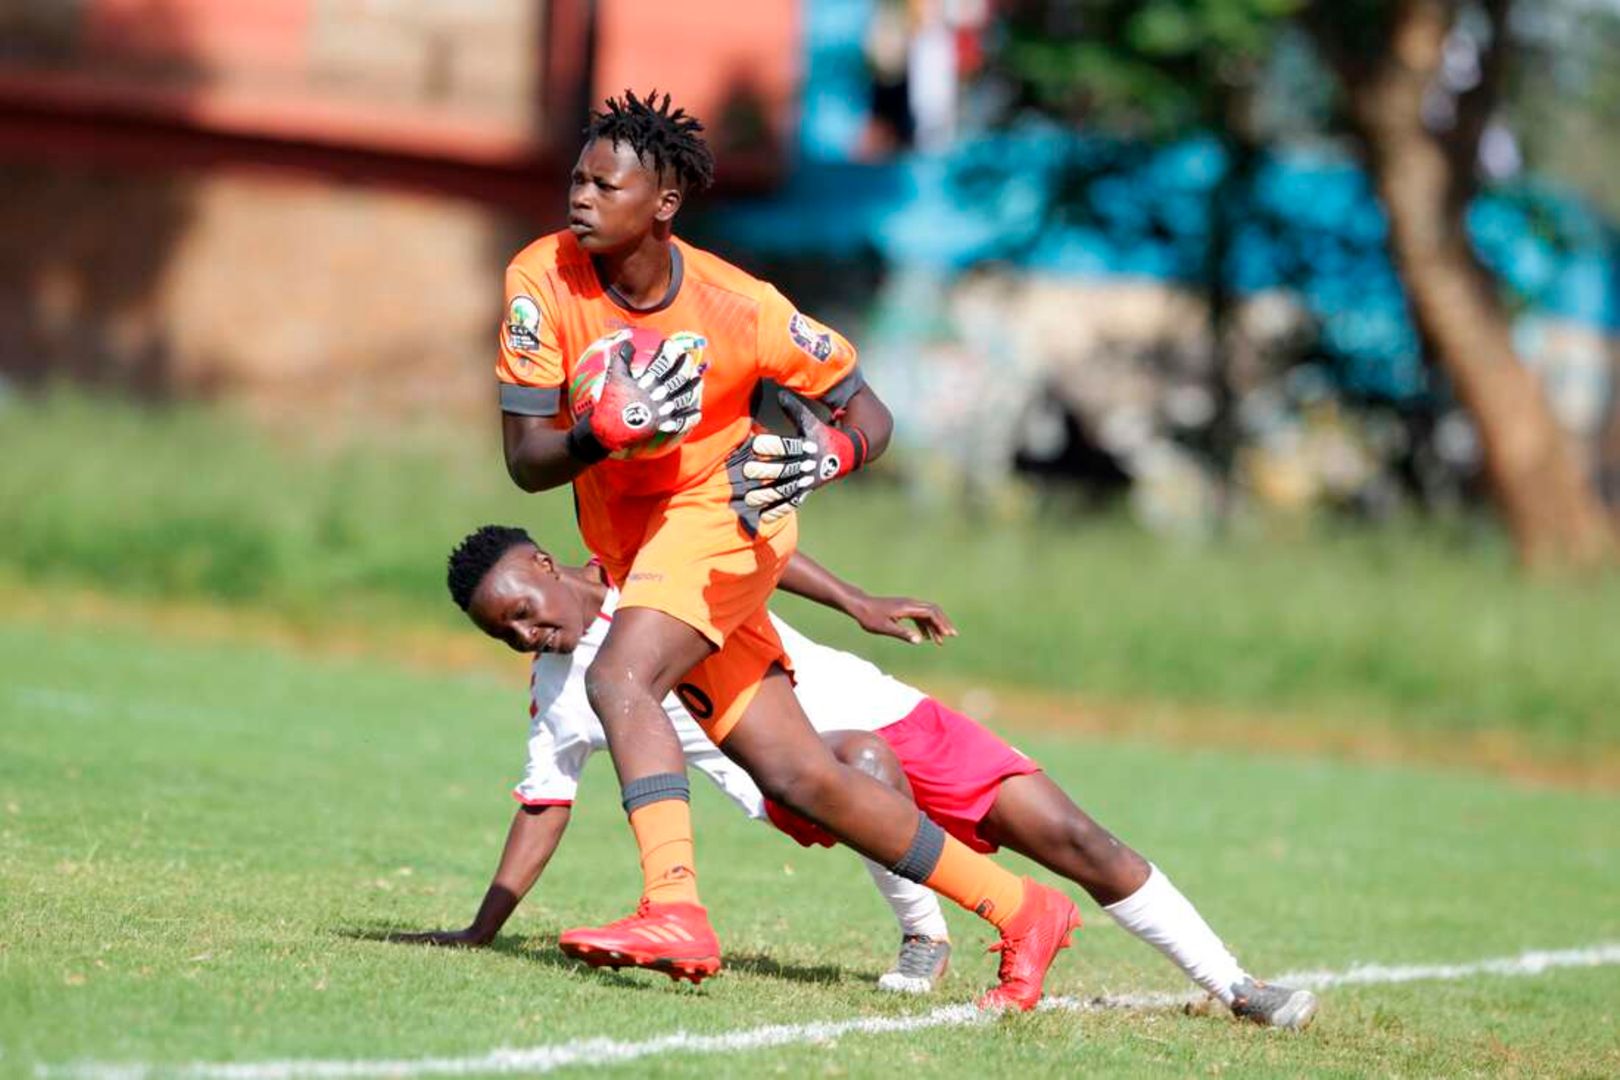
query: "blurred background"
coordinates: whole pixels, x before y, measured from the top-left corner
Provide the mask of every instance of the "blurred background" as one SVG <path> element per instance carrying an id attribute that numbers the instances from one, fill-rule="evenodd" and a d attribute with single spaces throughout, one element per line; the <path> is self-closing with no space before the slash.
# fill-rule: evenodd
<path id="1" fill-rule="evenodd" d="M 680 218 L 683 235 L 778 283 L 799 306 L 849 333 L 898 420 L 897 448 L 871 476 L 806 508 L 806 548 L 873 589 L 933 593 L 976 635 L 950 655 L 895 654 L 898 666 L 971 684 L 983 712 L 1010 686 L 1120 700 L 1310 713 L 1347 732 L 1378 725 L 1475 738 L 1482 753 L 1588 773 L 1613 766 L 1620 460 L 1620 4 L 1610 0 L 793 0 L 457 0 L 3 0 L 0 19 L 0 570 L 13 605 L 50 607 L 82 593 L 269 610 L 291 620 L 453 624 L 439 569 L 451 543 L 485 519 L 522 521 L 564 552 L 578 552 L 566 500 L 520 498 L 499 461 L 492 373 L 503 265 L 529 238 L 562 224 L 565 180 L 590 103 L 626 88 L 665 90 L 708 123 L 721 181 Z"/>

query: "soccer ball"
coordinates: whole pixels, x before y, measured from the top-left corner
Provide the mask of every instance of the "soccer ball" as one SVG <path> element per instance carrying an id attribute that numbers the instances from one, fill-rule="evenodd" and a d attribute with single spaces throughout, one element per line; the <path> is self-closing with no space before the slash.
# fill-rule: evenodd
<path id="1" fill-rule="evenodd" d="M 701 409 L 703 384 L 700 376 L 706 367 L 703 355 L 707 339 L 693 332 L 679 331 L 666 337 L 649 328 L 635 327 L 612 331 L 593 342 L 579 357 L 568 386 L 568 405 L 572 419 L 576 422 L 590 414 L 602 393 L 608 362 L 615 349 L 628 339 L 636 349 L 629 365 L 632 375 L 640 377 L 662 352 L 672 356 L 682 352 L 688 353 L 700 377 L 692 390 L 683 396 L 682 402 Z M 658 432 L 645 442 L 613 453 L 612 457 L 620 459 L 654 458 L 670 452 L 689 434 L 695 425 L 690 425 L 679 432 Z"/>

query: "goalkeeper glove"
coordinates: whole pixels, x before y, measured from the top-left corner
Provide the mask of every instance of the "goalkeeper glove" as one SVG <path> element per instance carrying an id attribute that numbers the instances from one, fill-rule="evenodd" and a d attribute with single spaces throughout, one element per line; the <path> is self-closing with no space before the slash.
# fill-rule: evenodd
<path id="1" fill-rule="evenodd" d="M 633 374 L 631 365 L 638 349 L 633 336 L 611 348 L 600 394 L 591 411 L 574 426 L 567 439 L 570 454 L 590 464 L 618 451 L 631 449 L 661 433 L 682 435 L 701 422 L 700 386 L 702 371 L 688 342 L 673 337 L 663 340 L 640 376 Z"/>
<path id="2" fill-rule="evenodd" d="M 796 511 L 814 490 L 836 480 L 862 466 L 867 456 L 867 437 L 858 427 L 841 428 L 823 421 L 798 397 L 782 390 L 778 395 L 779 403 L 799 434 L 796 438 L 762 432 L 743 444 L 728 461 L 728 473 L 732 483 L 734 508 L 752 525 L 771 522 Z"/>

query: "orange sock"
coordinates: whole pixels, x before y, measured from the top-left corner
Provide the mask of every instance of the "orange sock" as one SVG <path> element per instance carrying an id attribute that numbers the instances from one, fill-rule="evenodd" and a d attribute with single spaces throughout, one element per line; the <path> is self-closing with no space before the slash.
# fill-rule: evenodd
<path id="1" fill-rule="evenodd" d="M 1024 885 L 1021 878 L 995 863 L 984 855 L 971 850 L 955 838 L 947 834 L 936 866 L 923 884 L 1001 929 L 1011 920 L 1023 901 Z"/>
<path id="2" fill-rule="evenodd" d="M 689 805 L 684 799 L 668 798 L 646 804 L 630 811 L 629 820 L 640 851 L 640 862 L 644 879 L 644 898 L 656 902 L 677 902 L 700 903 L 696 882 L 693 838 Z"/>

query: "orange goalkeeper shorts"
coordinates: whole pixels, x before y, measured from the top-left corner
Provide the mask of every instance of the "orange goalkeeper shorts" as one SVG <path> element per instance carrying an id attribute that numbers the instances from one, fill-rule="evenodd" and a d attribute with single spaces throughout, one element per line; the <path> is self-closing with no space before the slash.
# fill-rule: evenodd
<path id="1" fill-rule="evenodd" d="M 613 550 L 607 544 L 591 545 L 620 591 L 619 610 L 638 606 L 664 612 L 694 628 L 717 648 L 680 680 L 674 692 L 713 741 L 718 745 L 740 719 L 772 665 L 789 666 L 783 645 L 768 617 L 767 604 L 797 544 L 797 523 L 794 515 L 762 527 L 751 537 L 729 505 L 732 489 L 722 468 L 694 487 L 668 496 L 616 500 L 608 516 L 614 538 L 640 537 L 640 544 Z"/>

